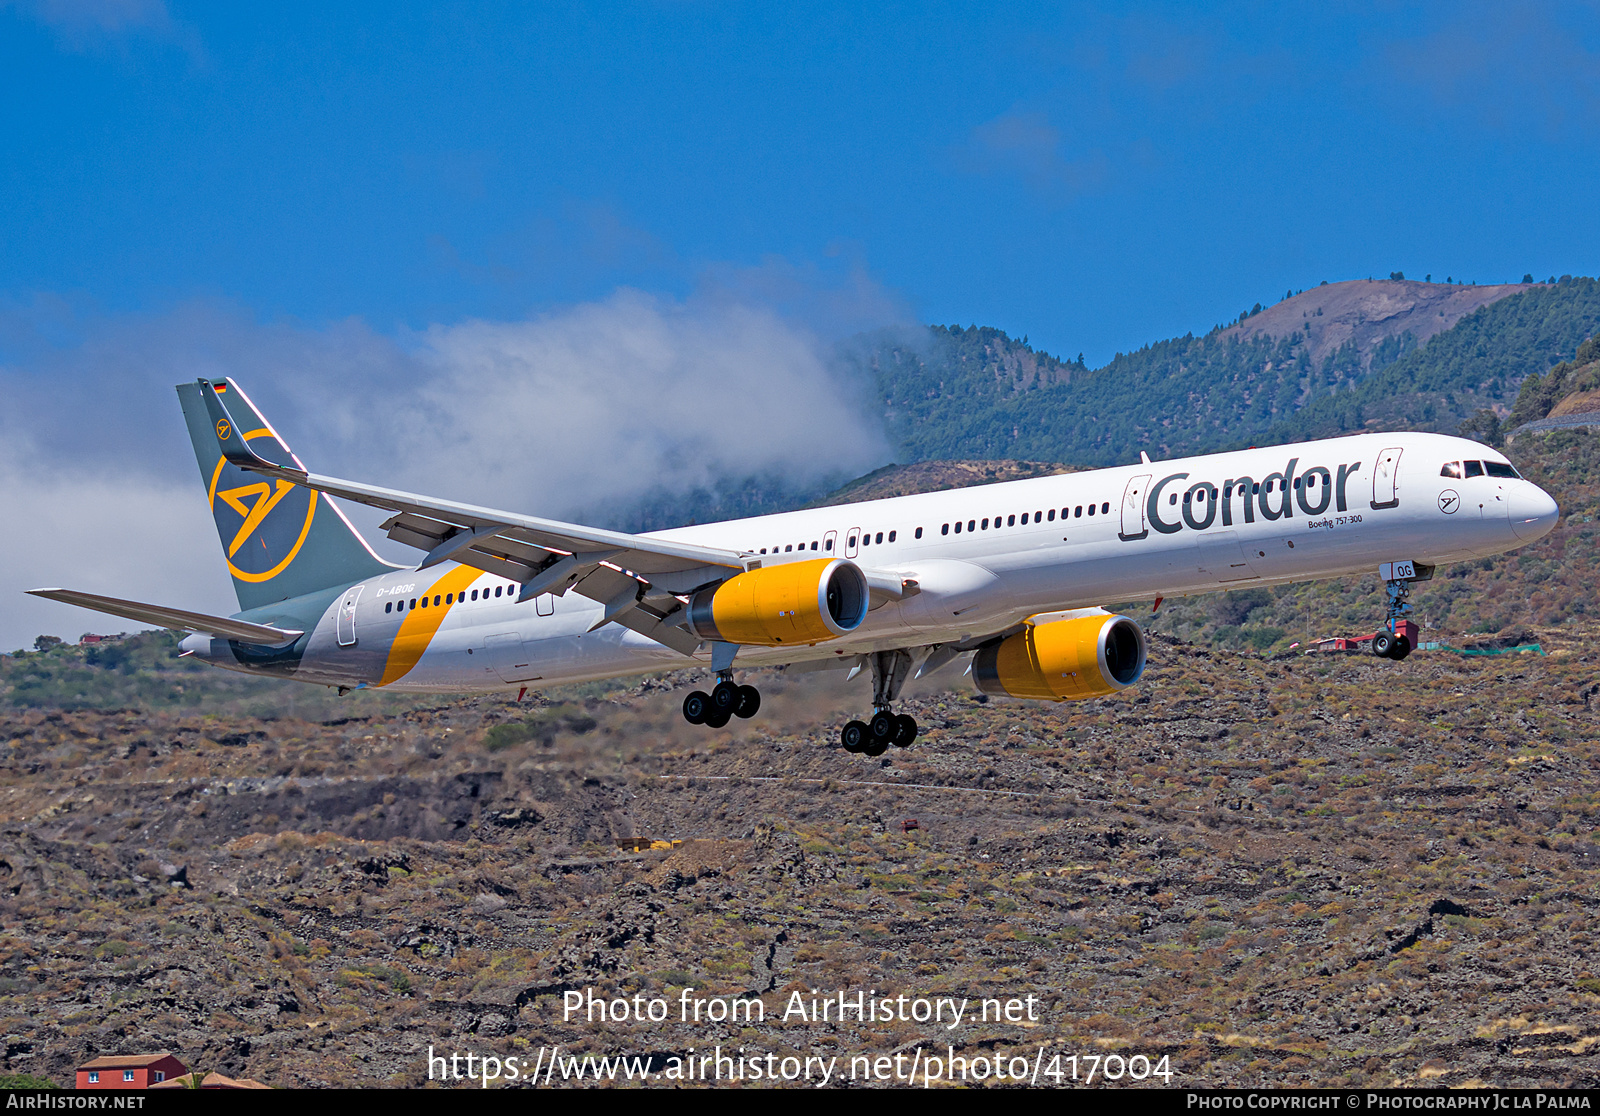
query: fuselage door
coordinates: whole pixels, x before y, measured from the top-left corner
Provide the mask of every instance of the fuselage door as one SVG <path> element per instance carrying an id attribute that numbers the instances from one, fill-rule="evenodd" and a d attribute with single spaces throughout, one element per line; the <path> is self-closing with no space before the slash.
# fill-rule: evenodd
<path id="1" fill-rule="evenodd" d="M 1126 486 L 1121 506 L 1121 527 L 1119 537 L 1122 541 L 1133 541 L 1147 537 L 1148 531 L 1145 518 L 1147 497 L 1152 475 L 1143 475 L 1131 478 Z"/>
<path id="2" fill-rule="evenodd" d="M 491 635 L 485 639 L 484 648 L 490 664 L 503 681 L 508 683 L 539 680 L 541 667 L 535 662 L 534 648 L 523 642 L 518 632 Z"/>
<path id="3" fill-rule="evenodd" d="M 1398 506 L 1398 465 L 1402 452 L 1402 448 L 1387 448 L 1378 455 L 1374 471 L 1373 492 L 1371 508 L 1375 510 Z"/>
<path id="4" fill-rule="evenodd" d="M 356 585 L 347 591 L 341 601 L 337 614 L 336 628 L 338 645 L 342 647 L 354 646 L 357 641 L 355 622 L 356 608 L 364 586 Z"/>

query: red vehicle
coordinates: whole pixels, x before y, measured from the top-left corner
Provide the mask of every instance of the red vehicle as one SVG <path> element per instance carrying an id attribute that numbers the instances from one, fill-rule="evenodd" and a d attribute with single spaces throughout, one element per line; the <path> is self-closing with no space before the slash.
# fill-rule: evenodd
<path id="1" fill-rule="evenodd" d="M 1403 659 L 1420 645 L 1420 627 L 1411 620 L 1400 620 L 1395 623 L 1393 634 L 1386 630 L 1358 637 L 1335 637 L 1314 641 L 1308 648 L 1308 652 L 1356 652 L 1368 649 L 1382 658 Z"/>

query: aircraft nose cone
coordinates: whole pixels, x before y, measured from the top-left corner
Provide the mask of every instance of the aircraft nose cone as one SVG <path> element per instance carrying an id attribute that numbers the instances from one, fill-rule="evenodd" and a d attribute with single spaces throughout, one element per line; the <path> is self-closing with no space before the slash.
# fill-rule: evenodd
<path id="1" fill-rule="evenodd" d="M 1553 529 L 1559 515 L 1559 509 L 1553 498 L 1532 483 L 1525 482 L 1513 487 L 1507 498 L 1507 513 L 1510 526 L 1517 537 L 1524 542 L 1531 542 L 1543 537 Z"/>

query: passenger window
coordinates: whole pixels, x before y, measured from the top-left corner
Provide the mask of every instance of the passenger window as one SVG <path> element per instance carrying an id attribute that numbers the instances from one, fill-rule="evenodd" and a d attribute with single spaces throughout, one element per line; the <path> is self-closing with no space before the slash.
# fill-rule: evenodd
<path id="1" fill-rule="evenodd" d="M 831 552 L 834 544 L 832 538 L 825 539 L 825 545 L 824 549 L 829 552 Z"/>
<path id="2" fill-rule="evenodd" d="M 1481 461 L 1464 461 L 1465 476 L 1468 478 L 1475 477 L 1484 475 Z"/>
<path id="3" fill-rule="evenodd" d="M 1517 478 L 1518 474 L 1510 464 L 1488 461 L 1484 462 L 1487 473 L 1490 477 L 1509 478 Z"/>
<path id="4" fill-rule="evenodd" d="M 421 607 L 425 608 L 428 607 L 428 598 L 424 597 L 420 598 L 421 602 Z"/>
<path id="5" fill-rule="evenodd" d="M 1090 504 L 1088 508 L 1088 513 L 1091 517 L 1096 514 L 1096 509 L 1095 505 Z M 1174 503 L 1176 499 L 1174 495 Z"/>
<path id="6" fill-rule="evenodd" d="M 1033 514 L 1033 522 L 1036 524 L 1042 522 L 1042 511 L 1036 510 Z M 1052 519 L 1053 517 L 1053 511 L 1052 513 Z"/>
<path id="7" fill-rule="evenodd" d="M 498 598 L 502 595 L 503 586 L 496 586 L 494 595 Z"/>
<path id="8" fill-rule="evenodd" d="M 786 552 L 792 552 L 793 548 L 792 544 L 785 548 Z"/>
<path id="9" fill-rule="evenodd" d="M 1016 525 L 1016 517 L 1014 514 L 1007 517 L 1007 525 L 1012 526 Z"/>
<path id="10" fill-rule="evenodd" d="M 445 602 L 447 605 L 453 603 L 453 594 L 447 594 L 445 598 Z"/>
<path id="11" fill-rule="evenodd" d="M 813 551 L 817 551 L 819 547 L 819 541 L 813 540 L 810 545 L 810 549 Z"/>
<path id="12" fill-rule="evenodd" d="M 391 613 L 393 609 L 394 602 L 392 600 L 386 604 L 385 613 Z"/>
<path id="13" fill-rule="evenodd" d="M 1076 506 L 1074 513 L 1074 518 L 1082 517 L 1083 511 L 1083 506 Z"/>
<path id="14" fill-rule="evenodd" d="M 1053 508 L 1048 512 L 1048 517 L 1049 521 L 1053 522 L 1056 517 L 1056 512 Z"/>
<path id="15" fill-rule="evenodd" d="M 433 598 L 433 604 L 436 608 L 441 604 L 441 599 L 439 595 L 435 595 Z"/>
<path id="16" fill-rule="evenodd" d="M 1252 494 L 1259 494 L 1260 490 L 1260 482 L 1252 482 Z M 1270 484 L 1269 486 L 1269 492 L 1270 490 Z"/>
<path id="17" fill-rule="evenodd" d="M 981 523 L 982 529 L 988 530 L 989 526 L 989 518 L 984 518 Z"/>
<path id="18" fill-rule="evenodd" d="M 1102 514 L 1109 514 L 1109 502 L 1102 502 L 1101 510 Z"/>
<path id="19" fill-rule="evenodd" d="M 1178 494 L 1172 493 L 1169 499 L 1169 503 L 1172 505 L 1176 505 L 1178 501 Z M 1090 515 L 1094 514 L 1094 509 L 1092 505 L 1090 509 Z"/>
<path id="20" fill-rule="evenodd" d="M 857 538 L 853 536 L 848 539 L 848 547 L 854 549 L 857 545 Z"/>
<path id="21" fill-rule="evenodd" d="M 888 535 L 888 542 L 893 543 L 896 539 L 896 531 L 891 530 Z M 920 535 L 920 528 L 919 533 Z"/>
<path id="22" fill-rule="evenodd" d="M 957 534 L 962 533 L 963 527 L 962 523 L 958 521 L 955 525 L 955 531 Z"/>
<path id="23" fill-rule="evenodd" d="M 950 532 L 950 524 L 948 523 L 942 524 L 941 535 L 948 536 Z"/>
<path id="24" fill-rule="evenodd" d="M 1450 462 L 1444 464 L 1441 469 L 1440 476 L 1455 479 L 1460 479 L 1462 475 L 1460 462 Z"/>
<path id="25" fill-rule="evenodd" d="M 967 529 L 969 533 L 975 530 L 975 520 L 969 520 L 967 523 Z"/>
<path id="26" fill-rule="evenodd" d="M 884 536 L 883 532 L 878 532 L 876 535 L 875 542 L 878 544 L 882 544 L 884 540 Z"/>

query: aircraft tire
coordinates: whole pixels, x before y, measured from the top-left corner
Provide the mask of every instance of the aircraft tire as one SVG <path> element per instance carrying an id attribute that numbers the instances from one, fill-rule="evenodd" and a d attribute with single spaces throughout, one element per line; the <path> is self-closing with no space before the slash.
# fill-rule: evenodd
<path id="1" fill-rule="evenodd" d="M 888 740 L 870 740 L 863 748 L 863 754 L 875 758 L 882 755 L 888 750 L 890 743 Z"/>
<path id="2" fill-rule="evenodd" d="M 704 723 L 709 727 L 713 729 L 720 729 L 726 726 L 732 718 L 732 714 L 727 711 L 722 711 L 712 710 L 708 714 Z"/>
<path id="3" fill-rule="evenodd" d="M 1390 657 L 1397 661 L 1405 659 L 1412 651 L 1409 639 L 1404 635 L 1396 637 L 1394 648 Z"/>
<path id="4" fill-rule="evenodd" d="M 696 725 L 704 724 L 711 709 L 711 700 L 709 695 L 702 691 L 697 690 L 692 692 L 684 699 L 682 710 L 684 718 L 689 724 Z"/>
<path id="5" fill-rule="evenodd" d="M 1380 632 L 1373 639 L 1372 649 L 1375 656 L 1382 658 L 1394 658 L 1395 638 L 1387 632 Z"/>
<path id="6" fill-rule="evenodd" d="M 898 728 L 896 716 L 884 709 L 874 714 L 868 725 L 868 737 L 871 742 L 876 743 L 880 742 L 887 745 L 896 737 Z"/>
<path id="7" fill-rule="evenodd" d="M 916 721 L 910 715 L 901 715 L 896 718 L 896 730 L 892 740 L 893 745 L 900 748 L 909 747 L 915 740 L 918 734 L 918 727 Z"/>
<path id="8" fill-rule="evenodd" d="M 713 709 L 732 715 L 739 704 L 739 686 L 731 681 L 722 681 L 715 686 L 711 693 L 711 704 Z"/>
<path id="9" fill-rule="evenodd" d="M 863 752 L 868 741 L 867 732 L 867 725 L 857 720 L 852 720 L 842 728 L 840 737 L 843 748 L 853 754 L 859 754 Z"/>
<path id="10" fill-rule="evenodd" d="M 737 701 L 733 711 L 736 716 L 747 719 L 753 716 L 759 711 L 761 700 L 759 692 L 754 686 L 742 685 L 737 688 Z"/>

